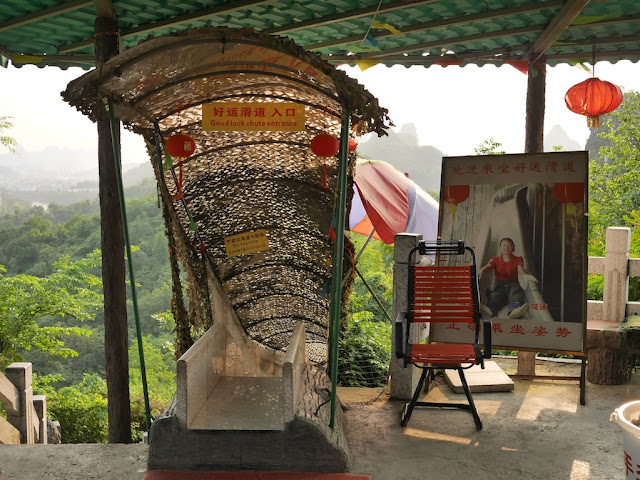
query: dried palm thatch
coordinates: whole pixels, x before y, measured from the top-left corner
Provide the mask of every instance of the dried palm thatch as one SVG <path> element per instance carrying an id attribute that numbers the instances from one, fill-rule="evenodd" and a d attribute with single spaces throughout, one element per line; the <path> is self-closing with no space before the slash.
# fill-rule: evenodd
<path id="1" fill-rule="evenodd" d="M 268 348 L 285 349 L 295 324 L 301 320 L 305 324 L 311 361 L 322 362 L 325 356 L 328 324 L 328 298 L 320 294 L 331 274 L 332 243 L 329 235 L 337 196 L 337 157 L 319 158 L 309 148 L 311 139 L 320 132 L 339 137 L 343 115 L 348 111 L 353 132 L 383 135 L 390 124 L 386 110 L 379 107 L 376 98 L 339 70 L 285 38 L 273 37 L 250 30 L 208 29 L 187 30 L 163 37 L 151 38 L 113 58 L 103 66 L 70 83 L 62 97 L 95 121 L 96 113 L 108 100 L 124 126 L 144 136 L 160 187 L 172 260 L 174 291 L 172 306 L 177 325 L 178 354 L 189 348 L 194 336 L 211 326 L 212 318 L 205 272 L 210 266 L 222 284 L 248 336 Z M 291 102 L 305 106 L 305 129 L 301 131 L 204 131 L 201 124 L 202 105 L 212 102 Z M 267 231 L 268 249 L 254 253 L 230 257 L 225 247 L 224 237 L 259 230 Z M 180 164 L 170 164 L 161 145 L 172 133 L 179 131 L 196 139 L 196 152 Z M 183 301 L 177 258 L 188 275 L 188 312 Z M 351 186 L 355 157 L 350 154 L 348 192 Z"/>

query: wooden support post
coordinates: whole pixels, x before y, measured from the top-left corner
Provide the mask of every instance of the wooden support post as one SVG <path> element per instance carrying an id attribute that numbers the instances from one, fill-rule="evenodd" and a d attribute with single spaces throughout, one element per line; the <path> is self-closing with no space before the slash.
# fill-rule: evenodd
<path id="1" fill-rule="evenodd" d="M 536 64 L 530 63 L 528 73 L 528 82 L 526 106 L 525 146 L 524 153 L 540 153 L 544 151 L 544 147 L 543 143 L 544 133 L 545 97 L 546 83 L 546 63 L 543 56 Z"/>
<path id="2" fill-rule="evenodd" d="M 18 412 L 13 414 L 7 411 L 7 421 L 20 431 L 21 443 L 26 444 L 34 444 L 34 427 L 31 414 L 32 410 L 33 395 L 32 390 L 32 363 L 11 363 L 5 370 L 5 375 L 10 382 L 16 387 L 19 393 L 19 407 Z"/>
<path id="3" fill-rule="evenodd" d="M 111 131 L 109 116 L 106 110 L 96 111 L 98 134 L 99 193 L 101 213 L 101 232 L 102 270 L 104 297 L 105 347 L 105 369 L 107 385 L 108 415 L 108 442 L 113 443 L 131 443 L 131 417 L 129 393 L 128 364 L 128 331 L 126 303 L 124 236 Z M 119 36 L 117 19 L 103 16 L 96 18 L 95 27 L 95 40 L 96 68 L 100 69 L 102 64 L 118 53 Z"/>
<path id="4" fill-rule="evenodd" d="M 525 153 L 536 153 L 543 152 L 545 100 L 546 76 L 545 70 L 546 64 L 544 57 L 540 57 L 540 59 L 534 63 L 529 63 L 528 78 L 528 84 L 526 104 L 526 112 Z M 535 375 L 535 352 L 523 352 L 518 352 L 518 360 L 517 375 Z"/>

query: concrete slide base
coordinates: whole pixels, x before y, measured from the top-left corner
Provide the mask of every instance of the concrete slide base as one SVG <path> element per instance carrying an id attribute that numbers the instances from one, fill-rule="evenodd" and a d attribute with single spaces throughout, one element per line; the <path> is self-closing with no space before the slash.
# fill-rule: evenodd
<path id="1" fill-rule="evenodd" d="M 253 399 L 231 402 L 223 401 L 226 420 L 216 419 L 214 427 L 226 429 L 188 429 L 177 420 L 175 403 L 153 422 L 150 433 L 148 465 L 149 470 L 158 469 L 212 471 L 229 471 L 248 470 L 263 471 L 284 470 L 305 472 L 347 472 L 349 455 L 342 424 L 342 413 L 338 402 L 334 430 L 329 428 L 330 412 L 329 397 L 330 381 L 323 370 L 307 365 L 303 372 L 302 394 L 297 402 L 293 419 L 279 429 L 269 426 L 262 430 L 238 429 L 238 426 L 265 423 L 263 407 L 258 407 L 261 399 L 268 398 L 269 392 L 246 392 L 252 395 Z M 213 419 L 204 417 L 193 422 L 200 427 Z M 234 425 L 233 418 L 243 418 L 242 422 Z M 256 423 L 250 420 L 256 415 Z M 204 412 L 212 411 L 208 407 Z"/>

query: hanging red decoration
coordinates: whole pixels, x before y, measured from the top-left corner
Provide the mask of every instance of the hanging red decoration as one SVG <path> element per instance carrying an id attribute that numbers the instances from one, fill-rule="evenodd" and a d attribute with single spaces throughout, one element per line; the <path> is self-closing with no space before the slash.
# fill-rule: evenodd
<path id="1" fill-rule="evenodd" d="M 323 158 L 335 156 L 339 149 L 339 143 L 338 139 L 328 134 L 318 134 L 311 140 L 310 147 L 313 153 L 318 156 Z M 328 186 L 327 181 L 327 165 L 325 160 L 322 167 L 323 175 L 323 187 L 325 190 Z"/>
<path id="2" fill-rule="evenodd" d="M 445 185 L 445 191 L 444 198 L 445 202 L 456 205 L 464 201 L 468 198 L 470 193 L 470 189 L 469 185 Z"/>
<path id="3" fill-rule="evenodd" d="M 189 157 L 195 150 L 195 141 L 188 135 L 181 133 L 171 135 L 166 143 L 166 148 L 169 154 L 174 157 L 183 159 Z"/>
<path id="4" fill-rule="evenodd" d="M 335 155 L 339 150 L 339 143 L 338 139 L 328 134 L 319 134 L 314 137 L 311 141 L 310 147 L 314 154 L 321 157 L 331 157 Z"/>
<path id="5" fill-rule="evenodd" d="M 457 205 L 462 202 L 463 202 L 468 198 L 470 193 L 470 189 L 469 185 L 446 185 L 444 191 L 444 201 L 449 204 L 449 209 L 453 216 L 455 214 L 457 209 Z"/>
<path id="6" fill-rule="evenodd" d="M 560 202 L 566 204 L 567 213 L 571 215 L 576 214 L 576 204 L 582 202 L 584 199 L 584 183 L 556 183 L 553 188 L 553 194 L 555 199 Z"/>
<path id="7" fill-rule="evenodd" d="M 600 80 L 597 78 L 591 78 L 575 85 L 568 90 L 565 96 L 565 102 L 567 106 L 572 112 L 587 116 L 587 123 L 590 128 L 597 128 L 600 126 L 599 117 L 616 109 L 621 103 L 623 99 L 623 94 L 619 87 L 609 82 Z"/>
<path id="8" fill-rule="evenodd" d="M 573 203 L 573 204 L 582 202 L 584 198 L 584 183 L 556 183 L 553 188 L 553 194 L 556 199 L 560 202 L 565 203 Z"/>
<path id="9" fill-rule="evenodd" d="M 167 152 L 178 161 L 179 172 L 177 186 L 177 193 L 171 196 L 174 201 L 177 201 L 181 199 L 183 195 L 182 186 L 183 177 L 182 168 L 184 159 L 193 154 L 195 150 L 195 141 L 189 135 L 181 133 L 176 133 L 169 137 L 165 145 Z"/>
<path id="10" fill-rule="evenodd" d="M 348 144 L 348 149 L 349 153 L 351 153 L 356 150 L 356 149 L 358 146 L 358 141 L 357 143 L 354 139 L 350 138 Z"/>

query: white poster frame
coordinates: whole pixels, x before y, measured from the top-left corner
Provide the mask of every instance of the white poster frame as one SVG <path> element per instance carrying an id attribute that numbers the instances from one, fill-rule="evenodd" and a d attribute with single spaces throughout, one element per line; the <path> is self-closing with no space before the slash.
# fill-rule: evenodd
<path id="1" fill-rule="evenodd" d="M 505 305 L 492 315 L 492 334 L 494 348 L 584 354 L 587 304 L 586 295 L 588 258 L 587 251 L 588 229 L 588 151 L 454 157 L 443 157 L 438 235 L 442 242 L 462 240 L 476 252 L 478 272 L 501 255 L 500 242 L 507 237 L 515 248 L 513 254 L 523 258 L 522 264 L 526 274 L 518 276 L 518 282 L 525 293 L 526 314 L 510 318 L 511 306 Z M 433 324 L 430 336 L 434 342 L 459 342 L 472 340 L 473 330 L 464 324 Z M 482 273 L 479 280 L 481 304 L 487 307 L 495 289 L 495 269 L 489 266 Z"/>

